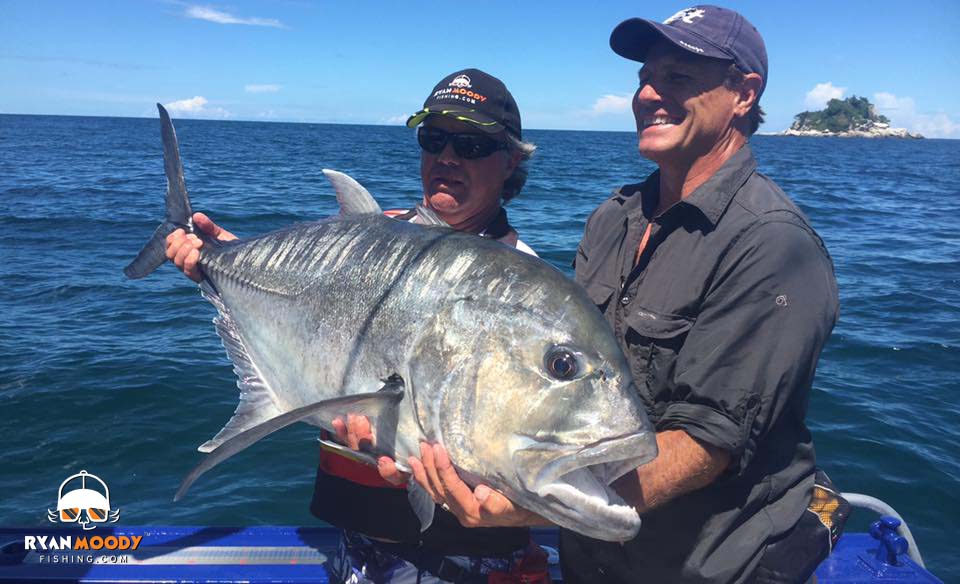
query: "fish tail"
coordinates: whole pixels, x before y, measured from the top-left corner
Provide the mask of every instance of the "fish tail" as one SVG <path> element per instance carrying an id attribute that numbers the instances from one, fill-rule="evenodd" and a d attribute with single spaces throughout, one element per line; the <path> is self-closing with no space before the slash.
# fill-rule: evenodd
<path id="1" fill-rule="evenodd" d="M 165 173 L 167 178 L 166 211 L 165 219 L 157 228 L 151 238 L 135 258 L 123 271 L 128 278 L 135 279 L 145 277 L 166 261 L 166 237 L 178 228 L 184 229 L 188 233 L 195 233 L 192 218 L 192 210 L 184 179 L 178 144 L 174 128 L 167 112 L 163 106 L 158 103 L 161 125 L 161 135 L 163 144 Z"/>

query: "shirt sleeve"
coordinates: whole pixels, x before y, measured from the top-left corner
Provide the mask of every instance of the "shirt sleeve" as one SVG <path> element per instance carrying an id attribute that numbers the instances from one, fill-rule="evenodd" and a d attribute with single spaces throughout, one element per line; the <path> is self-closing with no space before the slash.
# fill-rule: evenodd
<path id="1" fill-rule="evenodd" d="M 713 276 L 700 311 L 677 358 L 674 395 L 680 398 L 668 404 L 657 424 L 657 430 L 682 429 L 697 440 L 731 453 L 731 471 L 739 473 L 747 466 L 771 427 L 788 416 L 802 424 L 819 354 L 837 319 L 839 303 L 832 263 L 819 238 L 805 226 L 789 220 L 770 220 L 757 223 L 733 244 Z"/>

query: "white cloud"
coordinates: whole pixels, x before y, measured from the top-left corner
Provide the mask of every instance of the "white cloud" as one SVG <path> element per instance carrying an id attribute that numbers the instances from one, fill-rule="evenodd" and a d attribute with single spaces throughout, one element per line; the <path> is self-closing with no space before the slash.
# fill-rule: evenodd
<path id="1" fill-rule="evenodd" d="M 388 125 L 401 125 L 405 124 L 410 115 L 396 115 L 383 119 L 382 118 L 382 123 Z"/>
<path id="2" fill-rule="evenodd" d="M 202 96 L 196 96 L 192 98 L 180 100 L 164 104 L 164 106 L 171 114 L 177 114 L 182 117 L 207 118 L 219 118 L 223 119 L 231 117 L 231 113 L 221 108 L 207 108 L 208 100 Z"/>
<path id="3" fill-rule="evenodd" d="M 909 97 L 900 98 L 893 94 L 885 92 L 879 92 L 874 94 L 874 103 L 877 109 L 891 112 L 904 111 L 913 111 L 916 107 L 913 99 Z"/>
<path id="4" fill-rule="evenodd" d="M 613 114 L 622 113 L 630 110 L 632 100 L 632 96 L 628 95 L 618 95 L 608 94 L 602 96 L 595 101 L 590 111 L 595 115 Z"/>
<path id="5" fill-rule="evenodd" d="M 931 114 L 918 112 L 916 108 L 915 100 L 911 97 L 900 97 L 887 92 L 879 92 L 874 94 L 874 101 L 877 111 L 890 119 L 893 127 L 903 127 L 913 133 L 918 133 L 929 138 L 960 138 L 960 123 L 953 120 L 948 114 L 941 112 Z"/>
<path id="6" fill-rule="evenodd" d="M 828 82 L 818 84 L 806 94 L 805 101 L 805 105 L 808 109 L 813 110 L 823 109 L 831 99 L 841 99 L 846 91 L 846 87 L 837 87 L 833 86 L 832 82 Z"/>
<path id="7" fill-rule="evenodd" d="M 286 28 L 280 21 L 276 19 L 252 17 L 238 17 L 226 12 L 203 6 L 188 6 L 185 11 L 185 15 L 190 18 L 208 21 L 220 24 L 234 24 L 282 28 Z"/>
<path id="8" fill-rule="evenodd" d="M 247 93 L 275 93 L 280 91 L 281 86 L 276 84 L 249 84 L 244 86 Z"/>

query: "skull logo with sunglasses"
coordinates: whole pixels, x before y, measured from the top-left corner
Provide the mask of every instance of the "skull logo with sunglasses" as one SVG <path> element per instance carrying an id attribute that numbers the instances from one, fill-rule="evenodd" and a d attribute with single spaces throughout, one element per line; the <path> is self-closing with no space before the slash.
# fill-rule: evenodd
<path id="1" fill-rule="evenodd" d="M 109 499 L 109 490 L 105 482 L 98 477 L 84 470 L 69 477 L 61 483 L 58 493 L 57 511 L 48 510 L 48 519 L 52 522 L 79 523 L 84 530 L 91 530 L 96 528 L 95 523 L 116 522 L 119 518 L 119 509 L 111 510 Z M 87 487 L 88 481 L 101 488 L 102 492 Z M 68 482 L 80 480 L 79 486 L 75 485 L 71 488 L 67 489 Z"/>

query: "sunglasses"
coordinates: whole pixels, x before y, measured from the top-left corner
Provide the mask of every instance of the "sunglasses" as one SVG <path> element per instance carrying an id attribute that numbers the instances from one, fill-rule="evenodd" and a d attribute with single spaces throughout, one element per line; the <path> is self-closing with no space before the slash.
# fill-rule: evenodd
<path id="1" fill-rule="evenodd" d="M 81 508 L 64 508 L 59 511 L 61 521 L 66 522 L 76 522 L 80 518 L 81 512 Z M 89 520 L 95 522 L 104 522 L 107 520 L 108 510 L 93 508 L 88 508 L 86 509 Z"/>
<path id="2" fill-rule="evenodd" d="M 457 156 L 464 159 L 477 159 L 486 157 L 499 150 L 507 150 L 507 144 L 483 134 L 475 133 L 452 133 L 436 128 L 420 126 L 417 132 L 418 143 L 423 150 L 431 154 L 440 154 L 449 141 L 452 145 L 453 149 Z"/>

